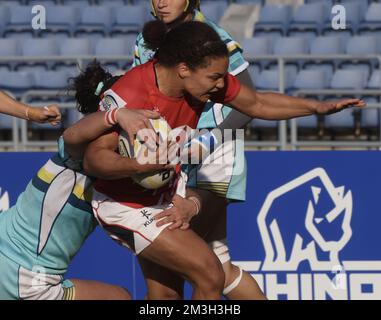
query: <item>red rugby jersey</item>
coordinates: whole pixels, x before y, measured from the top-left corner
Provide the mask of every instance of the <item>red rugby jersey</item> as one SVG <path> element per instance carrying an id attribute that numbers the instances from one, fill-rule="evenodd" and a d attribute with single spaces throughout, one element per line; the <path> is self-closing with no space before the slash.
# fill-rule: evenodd
<path id="1" fill-rule="evenodd" d="M 158 90 L 154 68 L 155 61 L 151 61 L 130 70 L 113 85 L 112 88 L 105 92 L 100 106 L 100 110 L 106 110 L 117 107 L 126 107 L 132 109 L 145 109 L 158 111 L 163 118 L 167 121 L 171 128 L 175 128 L 183 125 L 187 125 L 192 128 L 196 128 L 199 118 L 204 107 L 204 104 L 196 101 L 190 97 L 180 98 L 175 98 L 164 95 Z M 95 189 L 100 192 L 121 203 L 137 208 L 154 205 L 158 203 L 163 193 L 167 191 L 171 186 L 171 184 L 156 190 L 148 190 L 135 183 L 132 179 L 128 178 L 116 180 L 106 180 L 98 179 L 95 185 Z M 211 100 L 220 103 L 227 104 L 231 101 L 238 95 L 240 88 L 240 83 L 235 77 L 228 73 L 225 78 L 225 87 L 216 94 Z"/>

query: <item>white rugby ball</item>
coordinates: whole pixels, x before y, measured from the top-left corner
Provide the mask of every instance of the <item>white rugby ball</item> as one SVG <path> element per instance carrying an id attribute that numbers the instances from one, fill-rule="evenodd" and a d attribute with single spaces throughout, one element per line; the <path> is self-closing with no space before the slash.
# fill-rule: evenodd
<path id="1" fill-rule="evenodd" d="M 164 186 L 169 183 L 174 174 L 173 170 L 161 170 L 161 171 L 142 174 L 138 174 L 131 177 L 134 181 L 143 187 L 147 189 L 157 189 Z M 128 135 L 125 131 L 121 131 L 119 135 L 119 142 L 118 144 L 119 154 L 125 157 L 134 158 L 136 159 L 147 147 L 142 146 L 142 142 L 138 139 L 134 139 L 134 143 L 132 146 L 129 140 Z M 164 119 L 160 118 L 158 119 L 150 119 L 151 124 L 155 131 L 161 141 L 165 141 L 168 137 L 168 135 L 171 129 L 168 123 Z"/>

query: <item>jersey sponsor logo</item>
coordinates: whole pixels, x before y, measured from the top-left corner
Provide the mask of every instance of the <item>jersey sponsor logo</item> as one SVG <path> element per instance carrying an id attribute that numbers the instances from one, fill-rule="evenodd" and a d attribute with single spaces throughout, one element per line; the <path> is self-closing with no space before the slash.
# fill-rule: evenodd
<path id="1" fill-rule="evenodd" d="M 109 95 L 105 96 L 101 103 L 102 103 L 103 109 L 106 111 L 111 110 L 118 107 L 118 105 L 116 101 L 113 96 Z"/>
<path id="2" fill-rule="evenodd" d="M 142 217 L 146 218 L 147 221 L 143 223 L 144 227 L 146 227 L 151 224 L 154 220 L 152 216 L 151 218 L 152 213 L 145 209 L 141 210 L 140 212 L 142 215 Z"/>
<path id="3" fill-rule="evenodd" d="M 10 207 L 9 199 L 9 195 L 7 191 L 3 192 L 2 191 L 1 186 L 0 188 L 0 213 L 9 209 Z"/>
<path id="4" fill-rule="evenodd" d="M 106 111 L 121 107 L 125 107 L 127 103 L 116 93 L 111 89 L 107 89 L 109 90 L 105 91 L 104 96 L 100 103 L 100 110 L 102 111 Z"/>
<path id="5" fill-rule="evenodd" d="M 323 168 L 315 168 L 269 192 L 258 214 L 257 222 L 265 254 L 264 261 L 242 261 L 237 263 L 241 265 L 255 277 L 270 299 L 286 298 L 291 299 L 381 299 L 381 261 L 351 260 L 343 260 L 340 253 L 352 240 L 354 226 L 351 226 L 353 202 L 356 198 L 348 186 L 335 186 L 328 174 Z"/>

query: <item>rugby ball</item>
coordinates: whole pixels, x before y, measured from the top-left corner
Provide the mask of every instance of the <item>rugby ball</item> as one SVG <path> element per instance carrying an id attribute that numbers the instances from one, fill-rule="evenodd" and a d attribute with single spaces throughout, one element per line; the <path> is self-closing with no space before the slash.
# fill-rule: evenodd
<path id="1" fill-rule="evenodd" d="M 147 189 L 157 189 L 164 186 L 169 183 L 174 174 L 173 170 L 162 170 L 157 172 L 151 172 L 143 174 L 138 174 L 131 177 L 136 183 L 143 187 Z M 119 140 L 118 144 L 119 154 L 125 157 L 133 158 L 134 159 L 138 159 L 143 156 L 143 153 L 147 151 L 147 147 L 143 145 L 145 143 L 137 138 L 134 141 L 133 145 L 131 145 L 128 135 L 125 131 L 121 131 L 119 135 Z M 158 139 L 157 143 L 167 140 L 169 132 L 172 130 L 169 125 L 164 119 L 160 118 L 158 119 L 150 119 L 151 124 L 155 131 Z"/>

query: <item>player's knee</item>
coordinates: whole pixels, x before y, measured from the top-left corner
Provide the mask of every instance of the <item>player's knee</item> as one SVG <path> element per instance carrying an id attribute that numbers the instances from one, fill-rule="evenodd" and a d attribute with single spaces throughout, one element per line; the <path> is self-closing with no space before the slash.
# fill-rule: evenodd
<path id="1" fill-rule="evenodd" d="M 230 263 L 226 263 L 230 265 L 224 266 L 225 276 L 225 284 L 224 288 L 223 293 L 225 296 L 229 294 L 231 292 L 238 287 L 242 279 L 243 274 L 243 270 L 240 267 L 236 266 L 229 262 Z"/>
<path id="2" fill-rule="evenodd" d="M 220 291 L 221 293 L 224 287 L 225 277 L 223 269 L 221 264 L 217 258 L 213 255 L 210 255 L 210 257 L 197 262 L 197 269 L 200 270 L 198 279 L 199 279 L 198 286 L 203 288 L 207 291 L 211 291 L 215 292 Z"/>

